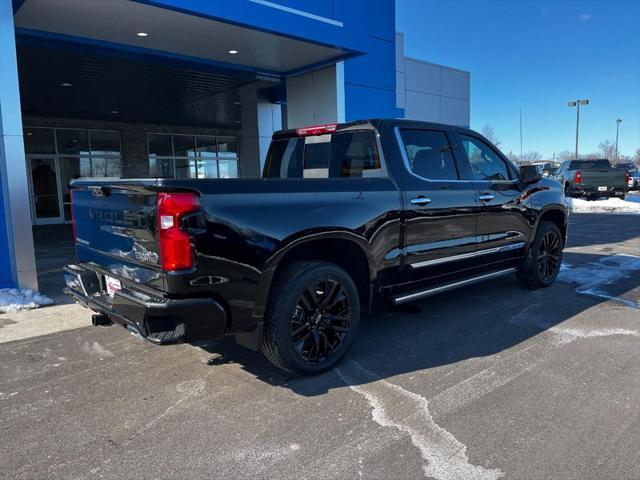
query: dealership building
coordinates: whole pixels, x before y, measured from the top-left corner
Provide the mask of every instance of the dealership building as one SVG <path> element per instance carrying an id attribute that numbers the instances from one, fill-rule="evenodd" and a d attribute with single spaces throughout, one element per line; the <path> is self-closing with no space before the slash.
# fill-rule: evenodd
<path id="1" fill-rule="evenodd" d="M 470 125 L 470 73 L 404 56 L 404 35 L 395 30 L 395 0 L 224 0 L 5 0 L 0 2 L 0 287 L 38 288 L 38 277 L 34 249 L 34 231 L 70 221 L 69 181 L 83 177 L 150 178 L 225 178 L 258 177 L 274 130 L 378 117 L 418 119 L 458 125 Z M 425 45 L 426 51 L 438 45 Z"/>

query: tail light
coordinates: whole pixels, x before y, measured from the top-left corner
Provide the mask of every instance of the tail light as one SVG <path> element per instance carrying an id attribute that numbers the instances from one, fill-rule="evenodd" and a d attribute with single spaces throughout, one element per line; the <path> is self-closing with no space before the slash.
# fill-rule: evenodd
<path id="1" fill-rule="evenodd" d="M 628 185 L 631 184 L 631 176 L 629 171 L 627 171 L 625 175 L 626 184 Z"/>
<path id="2" fill-rule="evenodd" d="M 576 184 L 580 184 L 581 182 L 581 171 L 576 171 L 575 176 L 575 182 Z"/>
<path id="3" fill-rule="evenodd" d="M 200 199 L 197 194 L 189 193 L 159 193 L 157 201 L 158 231 L 162 270 L 169 271 L 190 269 L 195 266 L 195 253 L 191 242 L 192 238 L 190 234 L 182 228 L 182 218 L 187 214 L 196 211 L 200 208 Z"/>
<path id="4" fill-rule="evenodd" d="M 70 206 L 69 204 L 71 221 L 72 228 L 74 245 L 77 243 L 76 238 L 76 227 L 75 220 L 73 214 L 73 197 L 74 191 L 70 189 Z"/>
<path id="5" fill-rule="evenodd" d="M 313 126 L 302 128 L 295 129 L 298 136 L 305 136 L 326 134 L 336 132 L 338 124 L 326 124 L 324 125 Z"/>

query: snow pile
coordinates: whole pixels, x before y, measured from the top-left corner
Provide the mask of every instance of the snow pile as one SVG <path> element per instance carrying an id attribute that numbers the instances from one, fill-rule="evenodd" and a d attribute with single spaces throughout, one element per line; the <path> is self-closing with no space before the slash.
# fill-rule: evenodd
<path id="1" fill-rule="evenodd" d="M 566 203 L 569 209 L 574 213 L 629 213 L 640 214 L 640 200 L 634 198 L 630 201 L 622 200 L 618 198 L 611 198 L 599 200 L 589 201 L 581 199 L 571 198 L 567 198 Z"/>
<path id="2" fill-rule="evenodd" d="M 48 305 L 54 303 L 51 299 L 33 290 L 24 290 L 12 288 L 13 289 L 0 289 L 0 313 L 10 313 L 37 308 L 44 305 Z"/>

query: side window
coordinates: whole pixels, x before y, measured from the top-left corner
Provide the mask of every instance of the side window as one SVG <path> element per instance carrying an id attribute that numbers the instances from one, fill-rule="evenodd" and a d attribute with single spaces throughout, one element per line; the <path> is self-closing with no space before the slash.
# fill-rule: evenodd
<path id="1" fill-rule="evenodd" d="M 400 132 L 409 163 L 409 167 L 414 174 L 426 179 L 437 180 L 458 180 L 459 176 L 451 150 L 450 146 L 445 133 L 440 131 L 416 130 L 404 129 Z"/>
<path id="2" fill-rule="evenodd" d="M 505 161 L 490 147 L 484 142 L 476 138 L 464 135 L 460 135 L 460 139 L 468 160 L 473 178 L 477 180 L 483 180 L 500 181 L 509 180 L 512 176 L 509 168 Z"/>
<path id="3" fill-rule="evenodd" d="M 270 148 L 264 173 L 265 178 L 340 178 L 353 177 L 357 178 L 386 176 L 376 146 L 375 131 L 353 131 L 303 137 L 296 137 L 273 141 Z"/>

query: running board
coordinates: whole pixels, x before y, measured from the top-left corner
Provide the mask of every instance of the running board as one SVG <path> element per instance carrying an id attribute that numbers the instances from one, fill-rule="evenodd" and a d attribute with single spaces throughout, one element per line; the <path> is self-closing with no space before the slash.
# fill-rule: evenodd
<path id="1" fill-rule="evenodd" d="M 468 278 L 454 282 L 437 286 L 422 290 L 402 294 L 392 297 L 392 300 L 395 305 L 398 305 L 414 301 L 459 288 L 492 279 L 511 274 L 516 272 L 518 268 L 508 268 Z"/>

